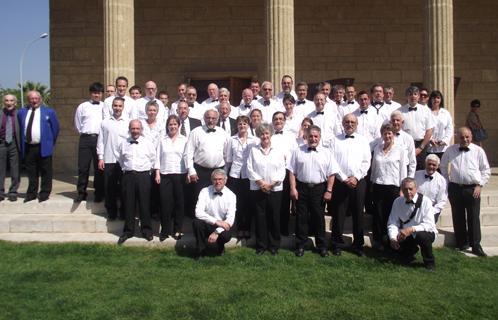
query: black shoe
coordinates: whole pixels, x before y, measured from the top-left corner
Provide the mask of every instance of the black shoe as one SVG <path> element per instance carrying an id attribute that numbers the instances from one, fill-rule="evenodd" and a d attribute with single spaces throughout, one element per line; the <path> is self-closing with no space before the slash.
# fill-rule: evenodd
<path id="1" fill-rule="evenodd" d="M 321 249 L 319 250 L 319 254 L 321 257 L 325 257 L 329 256 L 328 250 L 326 249 Z"/>
<path id="2" fill-rule="evenodd" d="M 126 240 L 132 237 L 132 236 L 125 234 L 123 234 L 123 235 L 119 237 L 117 244 L 119 245 L 123 244 Z"/>
<path id="3" fill-rule="evenodd" d="M 8 198 L 9 201 L 12 202 L 16 202 L 18 198 L 17 195 L 9 195 Z"/>
<path id="4" fill-rule="evenodd" d="M 305 252 L 304 248 L 299 248 L 295 250 L 295 254 L 297 257 L 301 257 L 303 256 Z"/>
<path id="5" fill-rule="evenodd" d="M 26 196 L 26 197 L 23 202 L 26 203 L 28 202 L 36 199 L 36 196 L 30 195 L 32 196 Z"/>
<path id="6" fill-rule="evenodd" d="M 220 256 L 223 256 L 225 253 L 225 247 L 224 245 L 220 247 L 219 246 L 217 254 Z"/>
<path id="7" fill-rule="evenodd" d="M 49 196 L 39 196 L 38 199 L 39 203 L 46 201 L 49 199 Z"/>
<path id="8" fill-rule="evenodd" d="M 341 256 L 342 254 L 342 250 L 339 248 L 333 248 L 332 250 L 332 254 L 335 256 Z"/>
<path id="9" fill-rule="evenodd" d="M 160 234 L 159 238 L 160 242 L 162 242 L 168 238 L 168 235 L 166 234 Z"/>
<path id="10" fill-rule="evenodd" d="M 99 203 L 103 201 L 103 197 L 101 196 L 95 196 L 94 199 L 94 203 Z"/>
<path id="11" fill-rule="evenodd" d="M 176 240 L 180 240 L 184 235 L 184 234 L 180 232 L 176 232 L 172 237 Z"/>
<path id="12" fill-rule="evenodd" d="M 472 247 L 472 253 L 477 256 L 482 257 L 487 257 L 487 254 L 485 253 L 480 245 L 475 245 L 477 246 Z"/>
<path id="13" fill-rule="evenodd" d="M 0 197 L 0 202 L 5 200 L 5 197 Z"/>
<path id="14" fill-rule="evenodd" d="M 260 249 L 256 249 L 256 254 L 259 255 L 263 255 L 265 253 L 265 249 L 259 248 Z"/>
<path id="15" fill-rule="evenodd" d="M 465 251 L 469 249 L 470 247 L 468 244 L 464 244 L 464 245 L 459 246 L 458 250 L 463 251 Z"/>
<path id="16" fill-rule="evenodd" d="M 413 255 L 409 255 L 411 256 L 401 256 L 399 260 L 400 260 L 401 263 L 405 265 L 409 265 L 410 264 L 416 260 L 416 257 Z"/>
<path id="17" fill-rule="evenodd" d="M 85 194 L 78 194 L 78 196 L 74 199 L 74 203 L 78 203 L 84 201 L 86 201 L 87 197 L 87 195 Z"/>
<path id="18" fill-rule="evenodd" d="M 196 253 L 194 255 L 194 260 L 199 260 L 205 256 L 206 255 L 206 251 L 204 250 L 200 250 L 202 251 L 196 251 Z"/>
<path id="19" fill-rule="evenodd" d="M 427 271 L 434 272 L 436 267 L 435 268 L 435 264 L 433 263 L 426 263 L 428 264 L 424 264 L 424 266 Z"/>
<path id="20" fill-rule="evenodd" d="M 363 249 L 364 248 L 355 248 L 353 249 L 353 253 L 354 253 L 359 257 L 365 257 L 365 253 Z"/>
<path id="21" fill-rule="evenodd" d="M 270 249 L 270 253 L 273 257 L 274 256 L 278 255 L 278 249 L 274 248 Z"/>
<path id="22" fill-rule="evenodd" d="M 153 235 L 151 234 L 143 234 L 143 237 L 148 241 L 152 241 L 153 239 Z"/>

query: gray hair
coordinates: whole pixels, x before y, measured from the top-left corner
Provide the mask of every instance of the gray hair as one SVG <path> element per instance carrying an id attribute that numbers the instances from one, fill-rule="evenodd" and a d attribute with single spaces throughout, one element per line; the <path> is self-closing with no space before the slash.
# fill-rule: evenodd
<path id="1" fill-rule="evenodd" d="M 273 126 L 265 122 L 262 122 L 255 130 L 256 135 L 259 139 L 261 137 L 264 132 L 268 131 L 270 134 L 271 137 L 274 133 L 274 131 Z"/>
<path id="2" fill-rule="evenodd" d="M 229 96 L 230 96 L 230 92 L 227 88 L 223 87 L 219 89 L 219 93 L 225 93 Z"/>
<path id="3" fill-rule="evenodd" d="M 218 110 L 214 109 L 209 109 L 205 111 L 203 116 L 204 118 L 205 119 L 206 119 L 206 115 L 210 112 L 215 112 L 216 114 L 217 120 L 217 122 L 219 118 L 219 114 Z"/>
<path id="4" fill-rule="evenodd" d="M 405 91 L 405 96 L 408 96 L 412 94 L 416 93 L 418 94 L 420 90 L 419 89 L 417 86 L 409 86 Z"/>
<path id="5" fill-rule="evenodd" d="M 440 164 L 440 160 L 439 157 L 435 154 L 429 154 L 425 159 L 425 164 L 429 163 L 428 162 L 428 161 L 432 161 L 436 162 L 437 166 L 441 165 Z"/>
<path id="6" fill-rule="evenodd" d="M 402 112 L 398 110 L 395 110 L 391 113 L 390 118 L 391 119 L 396 116 L 400 117 L 403 121 L 404 119 Z"/>
<path id="7" fill-rule="evenodd" d="M 214 170 L 213 171 L 211 174 L 211 181 L 215 176 L 219 175 L 223 176 L 223 177 L 226 183 L 227 178 L 227 174 L 226 174 L 225 170 L 219 168 Z"/>
<path id="8" fill-rule="evenodd" d="M 417 187 L 417 184 L 415 179 L 410 177 L 408 177 L 404 178 L 401 182 L 401 187 L 405 186 L 405 184 L 412 183 Z"/>
<path id="9" fill-rule="evenodd" d="M 159 107 L 158 103 L 154 100 L 151 100 L 147 102 L 145 106 L 145 111 L 147 112 L 149 110 L 150 106 L 155 106 L 157 110 L 158 111 L 159 111 Z"/>

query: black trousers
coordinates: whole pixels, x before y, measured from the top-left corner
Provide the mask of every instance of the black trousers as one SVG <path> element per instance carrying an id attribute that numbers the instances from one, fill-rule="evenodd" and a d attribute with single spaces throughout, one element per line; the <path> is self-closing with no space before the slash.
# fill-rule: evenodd
<path id="1" fill-rule="evenodd" d="M 228 180 L 228 185 L 229 189 L 235 193 L 236 197 L 236 217 L 235 219 L 238 231 L 250 231 L 252 219 L 252 213 L 253 205 L 250 200 L 250 184 L 248 179 L 241 179 L 229 177 Z"/>
<path id="2" fill-rule="evenodd" d="M 450 182 L 448 186 L 448 195 L 451 206 L 454 232 L 455 234 L 457 248 L 465 245 L 476 246 L 480 245 L 481 240 L 480 219 L 480 208 L 481 198 L 474 199 L 473 194 L 475 185 L 460 185 Z"/>
<path id="3" fill-rule="evenodd" d="M 29 144 L 25 144 L 25 166 L 28 177 L 28 188 L 26 194 L 26 198 L 34 198 L 38 195 L 40 199 L 49 197 L 52 189 L 52 179 L 53 175 L 52 166 L 52 156 L 42 157 L 40 153 L 40 144 L 33 145 Z M 41 185 L 40 182 L 40 177 L 41 179 Z"/>
<path id="4" fill-rule="evenodd" d="M 435 265 L 435 259 L 432 250 L 432 244 L 435 239 L 435 234 L 431 232 L 422 231 L 416 233 L 416 237 L 411 236 L 407 237 L 404 241 L 400 242 L 400 248 L 398 252 L 401 256 L 406 258 L 414 256 L 418 251 L 420 246 L 420 248 L 423 259 L 425 265 Z"/>
<path id="5" fill-rule="evenodd" d="M 342 181 L 336 180 L 334 184 L 333 191 L 332 208 L 333 206 L 332 225 L 332 244 L 333 248 L 341 248 L 344 244 L 343 235 L 344 223 L 346 215 L 348 211 L 351 212 L 353 228 L 353 246 L 357 248 L 363 247 L 364 243 L 363 218 L 363 211 L 366 188 L 366 181 L 362 179 L 358 181 L 356 188 L 350 188 L 344 183 Z"/>
<path id="6" fill-rule="evenodd" d="M 104 176 L 105 198 L 105 205 L 109 218 L 114 219 L 118 216 L 118 207 L 117 202 L 119 198 L 121 205 L 120 214 L 120 218 L 124 218 L 124 204 L 122 190 L 122 170 L 119 163 L 106 163 L 104 169 Z"/>
<path id="7" fill-rule="evenodd" d="M 151 180 L 150 201 L 150 209 L 151 215 L 156 216 L 160 216 L 160 207 L 161 203 L 160 196 L 160 185 L 155 182 L 155 170 L 151 170 L 151 174 L 150 176 Z"/>
<path id="8" fill-rule="evenodd" d="M 93 164 L 94 174 L 94 180 L 95 198 L 104 198 L 104 176 L 102 171 L 98 169 L 98 158 L 96 150 L 98 135 L 90 135 L 82 134 L 79 139 L 78 154 L 78 174 L 77 189 L 78 193 L 86 195 L 89 177 L 90 165 Z"/>
<path id="9" fill-rule="evenodd" d="M 280 210 L 282 191 L 266 193 L 259 190 L 251 191 L 251 200 L 255 207 L 256 244 L 256 249 L 279 249 L 281 237 L 280 230 Z"/>
<path id="10" fill-rule="evenodd" d="M 291 204 L 290 193 L 289 170 L 286 170 L 286 174 L 283 183 L 282 181 L 283 186 L 281 203 L 280 210 L 280 226 L 281 234 L 285 236 L 289 236 L 289 223 Z"/>
<path id="11" fill-rule="evenodd" d="M 8 144 L 0 140 L 0 197 L 4 197 L 4 198 L 8 195 L 17 195 L 17 191 L 19 187 L 20 182 L 19 159 L 19 152 L 15 141 Z M 10 174 L 11 182 L 10 187 L 7 194 L 5 191 L 5 180 L 7 172 L 7 166 L 11 167 L 10 168 Z"/>
<path id="12" fill-rule="evenodd" d="M 392 185 L 387 185 L 373 184 L 373 195 L 374 203 L 376 210 L 373 219 L 372 229 L 373 237 L 374 241 L 387 244 L 388 239 L 387 236 L 387 223 L 392 207 L 393 202 L 399 195 L 399 187 Z"/>
<path id="13" fill-rule="evenodd" d="M 416 166 L 416 170 L 421 170 L 425 169 L 425 159 L 427 155 L 427 145 L 420 153 L 416 158 L 417 165 Z M 419 148 L 423 141 L 424 140 L 416 140 L 418 141 L 414 141 L 415 145 L 415 148 Z"/>
<path id="14" fill-rule="evenodd" d="M 304 248 L 304 247 L 308 240 L 308 235 L 314 235 L 316 246 L 320 251 L 327 248 L 325 237 L 325 220 L 324 215 L 325 207 L 325 203 L 323 199 L 324 192 L 326 191 L 326 183 L 318 184 L 314 186 L 310 186 L 302 182 L 296 181 L 296 188 L 298 192 L 298 199 L 296 202 L 296 248 Z"/>
<path id="15" fill-rule="evenodd" d="M 138 204 L 139 215 L 142 234 L 145 236 L 152 235 L 150 208 L 150 192 L 151 186 L 150 171 L 136 172 L 138 171 L 127 171 L 123 173 L 122 181 L 123 187 L 123 194 L 125 213 L 125 224 L 123 233 L 129 236 L 134 236 L 135 218 L 135 206 Z"/>
<path id="16" fill-rule="evenodd" d="M 193 223 L 193 231 L 196 238 L 196 243 L 197 251 L 201 252 L 205 250 L 208 244 L 208 239 L 210 234 L 216 230 L 216 225 L 211 225 L 199 219 L 194 218 Z M 225 243 L 227 243 L 232 238 L 231 232 L 231 228 L 230 230 L 221 232 L 218 236 L 217 241 L 217 246 L 220 251 L 224 248 Z"/>
<path id="17" fill-rule="evenodd" d="M 159 187 L 160 191 L 160 210 L 161 230 L 161 234 L 166 235 L 174 234 L 178 232 L 181 233 L 183 229 L 184 209 L 184 201 L 183 186 L 185 183 L 186 174 L 169 174 L 165 175 L 161 174 L 161 182 Z"/>

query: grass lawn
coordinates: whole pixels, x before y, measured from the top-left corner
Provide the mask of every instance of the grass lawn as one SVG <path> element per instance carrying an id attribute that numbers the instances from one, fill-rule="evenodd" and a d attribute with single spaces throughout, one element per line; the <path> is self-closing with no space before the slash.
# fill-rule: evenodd
<path id="1" fill-rule="evenodd" d="M 367 318 L 426 319 L 443 318 L 466 319 L 498 319 L 498 258 L 469 258 L 449 248 L 435 250 L 437 270 L 430 274 L 420 264 L 407 267 L 390 262 L 367 251 L 369 257 L 360 258 L 345 252 L 342 256 L 322 258 L 307 251 L 303 258 L 296 258 L 292 251 L 282 250 L 278 256 L 256 256 L 252 248 L 231 248 L 223 257 L 209 257 L 196 261 L 171 249 L 134 248 L 105 245 L 66 244 L 60 245 L 35 244 L 14 244 L 0 241 L 0 319 L 251 319 L 356 319 Z"/>

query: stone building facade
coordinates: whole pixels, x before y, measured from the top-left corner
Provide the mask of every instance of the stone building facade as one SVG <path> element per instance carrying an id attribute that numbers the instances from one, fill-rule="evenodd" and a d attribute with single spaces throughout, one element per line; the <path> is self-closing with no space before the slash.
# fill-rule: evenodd
<path id="1" fill-rule="evenodd" d="M 333 79 L 352 78 L 357 90 L 366 89 L 376 82 L 388 83 L 396 89 L 395 101 L 404 102 L 403 91 L 411 83 L 422 83 L 430 89 L 443 91 L 448 109 L 453 113 L 456 126 L 461 126 L 469 109 L 470 99 L 481 99 L 481 118 L 491 137 L 484 145 L 491 163 L 498 164 L 498 146 L 491 144 L 498 136 L 497 115 L 493 110 L 498 104 L 498 2 L 491 0 L 365 0 L 328 1 L 280 0 L 227 1 L 219 0 L 198 1 L 104 0 L 50 0 L 51 80 L 52 103 L 60 117 L 62 128 L 55 156 L 56 170 L 76 173 L 77 137 L 72 118 L 77 105 L 88 96 L 87 87 L 93 81 L 109 83 L 119 74 L 130 78 L 130 84 L 142 85 L 148 80 L 154 80 L 174 98 L 177 84 L 185 80 L 197 83 L 213 80 L 235 88 L 252 78 L 276 82 L 276 93 L 280 89 L 279 80 L 283 74 L 293 75 L 296 81 L 316 82 Z"/>

